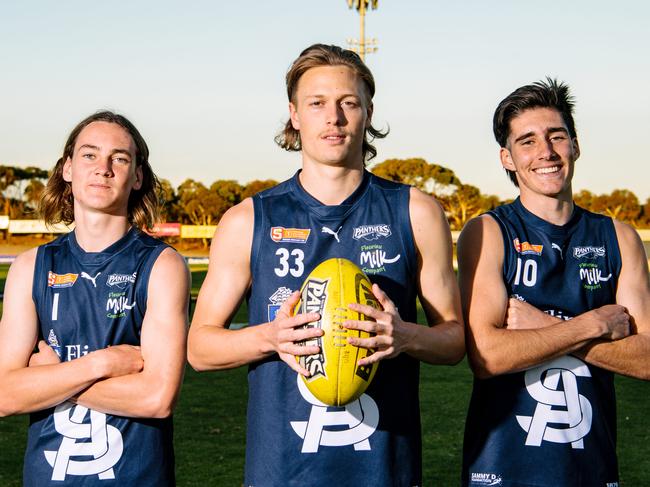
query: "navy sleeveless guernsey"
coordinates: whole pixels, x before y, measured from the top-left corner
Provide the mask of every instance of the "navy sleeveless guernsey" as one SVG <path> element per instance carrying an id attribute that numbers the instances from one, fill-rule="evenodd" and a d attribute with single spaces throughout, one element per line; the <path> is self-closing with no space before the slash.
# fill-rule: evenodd
<path id="1" fill-rule="evenodd" d="M 33 281 L 33 298 L 39 319 L 40 335 L 57 353 L 63 361 L 73 360 L 93 351 L 120 344 L 140 345 L 141 328 L 147 305 L 147 285 L 154 262 L 167 245 L 132 228 L 124 237 L 101 252 L 87 253 L 79 246 L 72 232 L 38 248 Z M 171 417 L 163 419 L 135 419 L 105 414 L 65 401 L 56 407 L 31 414 L 24 468 L 24 486 L 52 486 L 175 486 Z"/>
<path id="2" fill-rule="evenodd" d="M 566 355 L 522 372 L 507 374 L 484 380 L 475 379 L 466 425 L 464 447 L 463 485 L 481 486 L 618 487 L 618 471 L 616 455 L 616 416 L 613 374 L 570 355 Z M 518 200 L 489 212 L 501 227 L 504 244 L 504 280 L 509 296 L 525 301 L 555 317 L 567 320 L 595 308 L 614 303 L 621 260 L 615 229 L 610 218 L 591 213 L 576 206 L 569 222 L 562 226 L 550 224 L 528 211 Z"/>
<path id="3" fill-rule="evenodd" d="M 342 407 L 326 407 L 308 392 L 299 376 L 275 355 L 250 366 L 245 486 L 266 487 L 311 486 L 413 486 L 421 483 L 421 445 L 418 388 L 419 384 L 419 362 L 408 355 L 402 354 L 393 359 L 381 361 L 374 380 L 360 399 Z M 255 325 L 273 320 L 281 304 L 291 292 L 299 289 L 306 276 L 321 262 L 329 258 L 342 257 L 354 262 L 389 295 L 398 307 L 402 318 L 413 323 L 416 319 L 417 260 L 409 216 L 409 187 L 381 179 L 365 171 L 361 185 L 341 205 L 325 206 L 309 195 L 301 186 L 297 174 L 291 179 L 254 197 L 255 227 L 251 257 L 252 285 L 249 297 L 249 323 Z"/>

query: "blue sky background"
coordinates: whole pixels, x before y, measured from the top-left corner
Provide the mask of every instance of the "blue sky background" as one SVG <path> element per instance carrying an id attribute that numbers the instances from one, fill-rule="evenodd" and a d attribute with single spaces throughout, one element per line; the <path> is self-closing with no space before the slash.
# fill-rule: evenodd
<path id="1" fill-rule="evenodd" d="M 288 116 L 284 76 L 290 64 L 303 48 L 317 41 L 344 45 L 348 37 L 358 37 L 359 16 L 343 0 L 177 1 L 138 0 L 105 2 L 36 0 L 27 2 L 3 1 L 0 10 L 0 164 L 36 165 L 49 169 L 60 155 L 66 135 L 79 120 L 98 109 L 110 108 L 129 116 L 147 139 L 156 172 L 176 185 L 189 177 L 209 183 L 217 179 L 285 179 L 299 167 L 299 156 L 281 151 L 272 140 Z M 378 159 L 418 157 L 452 168 L 463 181 L 480 187 L 483 192 L 511 198 L 515 193 L 498 162 L 498 147 L 491 134 L 491 118 L 497 103 L 515 88 L 550 75 L 568 81 L 577 100 L 576 120 L 582 152 L 573 187 L 603 193 L 618 188 L 632 189 L 643 202 L 650 196 L 650 162 L 647 149 L 650 131 L 650 1 L 550 0 L 543 2 L 499 1 L 379 0 L 379 8 L 366 16 L 367 37 L 377 37 L 380 50 L 366 59 L 376 78 L 375 125 L 392 129 L 389 137 L 377 143 Z"/>

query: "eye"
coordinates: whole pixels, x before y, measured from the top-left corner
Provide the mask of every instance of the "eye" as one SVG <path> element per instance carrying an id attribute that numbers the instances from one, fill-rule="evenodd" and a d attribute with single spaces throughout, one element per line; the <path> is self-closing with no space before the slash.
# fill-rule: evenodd
<path id="1" fill-rule="evenodd" d="M 113 162 L 116 162 L 124 164 L 129 164 L 130 162 L 131 161 L 127 158 L 118 156 L 113 158 Z"/>
<path id="2" fill-rule="evenodd" d="M 311 102 L 310 101 L 309 105 L 315 107 L 319 107 L 323 105 L 324 104 L 323 102 L 319 100 L 316 100 Z"/>
<path id="3" fill-rule="evenodd" d="M 83 153 L 81 156 L 81 157 L 89 160 L 93 160 L 95 158 L 95 154 L 91 153 Z"/>
<path id="4" fill-rule="evenodd" d="M 345 107 L 354 108 L 358 107 L 359 104 L 356 101 L 352 100 L 346 100 L 342 102 L 342 105 Z"/>
<path id="5" fill-rule="evenodd" d="M 551 137 L 551 141 L 561 141 L 566 140 L 566 136 L 564 135 L 555 135 Z"/>

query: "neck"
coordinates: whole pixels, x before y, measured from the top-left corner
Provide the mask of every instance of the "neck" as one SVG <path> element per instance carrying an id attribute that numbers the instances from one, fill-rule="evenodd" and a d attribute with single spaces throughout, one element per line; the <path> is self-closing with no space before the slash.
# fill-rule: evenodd
<path id="1" fill-rule="evenodd" d="M 313 164 L 303 161 L 303 168 L 299 175 L 300 182 L 304 189 L 312 196 L 325 205 L 337 205 L 341 203 L 351 195 L 359 186 L 363 178 L 363 165 L 355 168 L 328 166 L 320 164 Z"/>
<path id="2" fill-rule="evenodd" d="M 132 226 L 129 222 L 127 217 L 96 213 L 80 212 L 79 216 L 75 211 L 75 237 L 80 247 L 87 252 L 100 252 L 119 240 L 129 231 Z"/>
<path id="3" fill-rule="evenodd" d="M 520 201 L 527 210 L 544 220 L 552 224 L 560 226 L 568 223 L 573 213 L 574 205 L 570 188 L 567 194 L 555 196 L 551 197 L 537 194 L 529 194 L 522 192 L 520 196 Z"/>

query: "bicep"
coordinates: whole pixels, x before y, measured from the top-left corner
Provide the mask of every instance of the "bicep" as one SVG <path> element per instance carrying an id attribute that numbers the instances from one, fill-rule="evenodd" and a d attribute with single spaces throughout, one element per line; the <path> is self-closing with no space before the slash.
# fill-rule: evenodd
<path id="1" fill-rule="evenodd" d="M 435 200 L 418 192 L 413 192 L 410 207 L 410 213 L 415 242 L 418 255 L 418 280 L 420 300 L 430 325 L 441 322 L 450 321 L 460 321 L 461 317 L 459 292 L 452 265 L 452 244 L 450 231 L 446 219 L 442 210 Z"/>
<path id="2" fill-rule="evenodd" d="M 32 297 L 32 288 L 36 248 L 18 257 L 11 267 L 7 276 L 4 292 L 2 318 L 0 322 L 0 370 L 10 370 L 27 366 L 38 337 L 38 319 L 35 306 Z"/>
<path id="3" fill-rule="evenodd" d="M 252 200 L 246 200 L 239 205 L 246 205 L 233 208 L 224 217 L 220 223 L 211 244 L 209 265 L 208 272 L 200 290 L 192 322 L 193 326 L 198 325 L 214 325 L 226 328 L 230 323 L 250 285 L 251 280 L 250 255 L 252 243 L 253 227 Z"/>
<path id="4" fill-rule="evenodd" d="M 650 333 L 650 285 L 647 260 L 642 243 L 637 233 L 632 228 L 617 222 L 616 228 L 621 252 L 622 265 L 619 277 L 616 299 L 617 303 L 626 307 L 631 317 L 638 333 Z"/>
<path id="5" fill-rule="evenodd" d="M 488 215 L 471 221 L 466 226 L 459 239 L 458 246 L 459 280 L 464 317 L 472 337 L 482 333 L 486 333 L 503 326 L 508 300 L 507 290 L 503 281 L 502 269 L 503 261 L 503 243 L 499 227 Z"/>
<path id="6" fill-rule="evenodd" d="M 141 351 L 144 361 L 144 370 L 147 374 L 151 373 L 158 374 L 163 378 L 172 374 L 177 376 L 185 361 L 186 338 L 188 323 L 188 310 L 190 278 L 188 269 L 182 257 L 173 250 L 168 248 L 157 258 L 151 273 L 148 286 L 147 308 L 142 325 L 141 344 Z"/>

